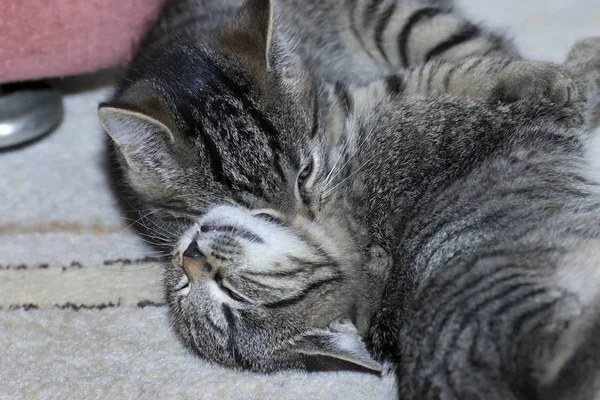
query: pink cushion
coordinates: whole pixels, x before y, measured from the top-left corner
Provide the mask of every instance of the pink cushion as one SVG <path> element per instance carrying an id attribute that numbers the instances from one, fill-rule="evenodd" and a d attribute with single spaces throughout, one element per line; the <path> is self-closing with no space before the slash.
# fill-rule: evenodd
<path id="1" fill-rule="evenodd" d="M 0 0 L 0 83 L 87 73 L 126 63 L 131 57 L 136 45 L 150 22 L 155 19 L 165 0 Z"/>

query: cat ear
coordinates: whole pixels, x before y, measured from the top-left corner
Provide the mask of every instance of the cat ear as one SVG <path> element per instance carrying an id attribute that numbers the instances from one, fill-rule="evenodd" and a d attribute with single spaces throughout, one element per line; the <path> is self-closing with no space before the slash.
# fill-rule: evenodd
<path id="1" fill-rule="evenodd" d="M 273 33 L 274 23 L 274 9 L 273 0 L 246 0 L 238 12 L 234 20 L 224 24 L 219 33 L 219 41 L 223 48 L 247 64 L 255 74 L 261 76 L 265 75 L 268 68 L 268 61 Z"/>
<path id="2" fill-rule="evenodd" d="M 367 349 L 365 344 L 354 325 L 348 321 L 332 323 L 327 329 L 322 329 L 306 332 L 295 339 L 291 350 L 307 355 L 311 355 L 326 356 L 352 363 L 370 370 L 381 372 L 383 367 L 378 361 L 374 360 Z"/>
<path id="3" fill-rule="evenodd" d="M 107 103 L 101 104 L 98 111 L 100 122 L 122 154 L 129 167 L 135 167 L 139 163 L 156 153 L 160 149 L 167 150 L 175 143 L 175 127 L 169 115 L 166 103 L 159 97 L 137 87 L 133 87 L 123 97 L 123 104 L 112 105 Z"/>

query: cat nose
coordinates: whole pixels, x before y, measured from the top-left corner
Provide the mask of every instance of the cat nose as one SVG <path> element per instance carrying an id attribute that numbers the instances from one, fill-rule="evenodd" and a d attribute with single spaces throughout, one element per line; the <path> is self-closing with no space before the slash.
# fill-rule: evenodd
<path id="1" fill-rule="evenodd" d="M 208 262 L 206 257 L 200 250 L 196 241 L 194 240 L 183 253 L 183 258 L 182 260 L 183 268 L 186 274 L 191 281 L 199 279 L 204 276 L 208 276 L 211 272 L 212 268 Z"/>

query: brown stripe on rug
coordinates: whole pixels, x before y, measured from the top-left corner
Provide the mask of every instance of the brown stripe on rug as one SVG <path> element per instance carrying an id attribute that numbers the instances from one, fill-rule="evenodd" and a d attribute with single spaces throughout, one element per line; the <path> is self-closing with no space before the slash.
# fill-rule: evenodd
<path id="1" fill-rule="evenodd" d="M 101 264 L 105 266 L 132 266 L 151 263 L 152 262 L 158 265 L 162 263 L 162 258 L 158 257 L 151 257 L 147 256 L 142 258 L 121 258 L 105 260 Z M 51 268 L 50 264 L 46 263 L 42 263 L 28 264 L 22 263 L 20 264 L 0 264 L 0 270 L 7 270 L 11 269 L 15 270 L 36 269 L 44 269 Z M 59 266 L 62 270 L 73 268 L 81 268 L 85 265 L 78 261 L 72 261 L 68 264 Z M 56 268 L 57 266 L 51 266 Z"/>
<path id="2" fill-rule="evenodd" d="M 41 268 L 13 268 L 0 270 L 0 308 L 5 310 L 16 309 L 28 310 L 53 308 L 74 310 L 85 309 L 100 309 L 128 306 L 144 307 L 164 304 L 161 284 L 162 267 L 155 262 L 143 262 L 135 265 L 93 265 L 88 267 L 60 268 L 51 267 Z"/>
<path id="3" fill-rule="evenodd" d="M 87 224 L 88 225 L 75 222 L 70 222 L 50 221 L 50 222 L 31 224 L 30 225 L 17 223 L 0 224 L 0 235 L 18 235 L 29 234 L 52 233 L 75 233 L 79 234 L 83 233 L 102 234 L 120 232 L 124 230 L 126 226 L 116 225 L 112 225 L 108 226 L 97 223 Z"/>
<path id="4" fill-rule="evenodd" d="M 21 234 L 21 233 L 0 234 L 0 265 L 5 266 L 25 265 L 29 266 L 46 264 L 50 266 L 66 266 L 74 261 L 84 265 L 102 265 L 105 260 L 128 259 L 139 259 L 148 256 L 158 256 L 158 252 L 144 243 L 142 239 L 130 232 L 121 231 L 112 233 L 74 232 L 48 232 Z"/>

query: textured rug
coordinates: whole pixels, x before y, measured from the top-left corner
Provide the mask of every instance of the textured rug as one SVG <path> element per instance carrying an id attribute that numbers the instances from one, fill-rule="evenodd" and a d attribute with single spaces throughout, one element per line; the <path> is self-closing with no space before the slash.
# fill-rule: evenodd
<path id="1" fill-rule="evenodd" d="M 381 378 L 359 373 L 288 373 L 267 376 L 229 371 L 203 362 L 184 350 L 170 330 L 160 286 L 161 268 L 153 259 L 153 254 L 128 228 L 129 222 L 120 215 L 105 172 L 104 137 L 96 118 L 96 106 L 108 93 L 112 79 L 110 73 L 60 82 L 65 92 L 65 120 L 56 132 L 29 146 L 0 154 L 0 399 L 59 398 L 86 398 L 303 399 L 394 399 L 395 391 L 392 377 Z M 585 36 L 600 35 L 600 3 L 596 0 L 463 0 L 462 4 L 474 18 L 510 31 L 525 54 L 533 58 L 561 61 L 574 41 Z"/>

